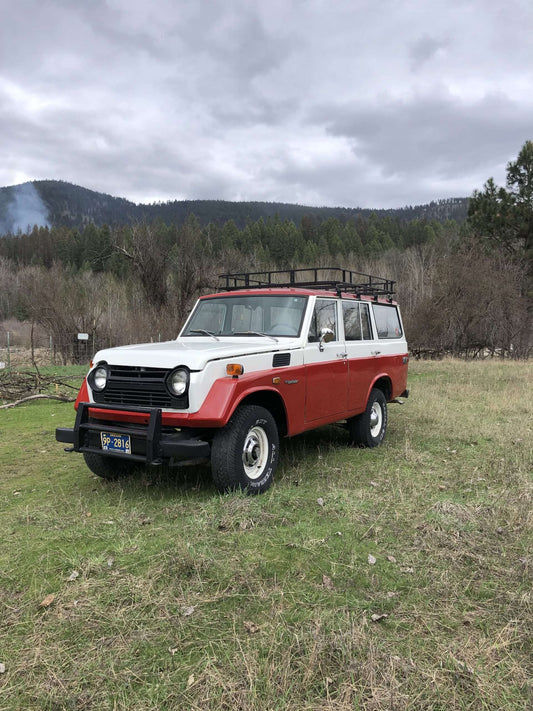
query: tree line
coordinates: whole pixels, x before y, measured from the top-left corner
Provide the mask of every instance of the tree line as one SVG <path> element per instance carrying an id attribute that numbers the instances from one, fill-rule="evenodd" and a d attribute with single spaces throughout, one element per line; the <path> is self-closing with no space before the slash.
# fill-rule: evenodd
<path id="1" fill-rule="evenodd" d="M 465 356 L 495 354 L 521 358 L 530 355 L 532 318 L 531 251 L 533 228 L 533 144 L 527 141 L 515 162 L 508 163 L 506 188 L 498 188 L 491 179 L 471 198 L 466 222 L 417 219 L 405 221 L 377 214 L 344 221 L 334 217 L 303 216 L 299 223 L 275 215 L 239 226 L 233 220 L 203 225 L 192 213 L 182 225 L 159 220 L 115 227 L 88 225 L 83 229 L 61 227 L 39 228 L 0 240 L 0 319 L 17 318 L 43 327 L 61 346 L 63 360 L 76 359 L 76 333 L 85 332 L 100 346 L 162 338 L 174 338 L 198 295 L 217 288 L 217 275 L 223 272 L 316 266 L 339 266 L 395 279 L 411 350 L 422 355 L 449 353 Z"/>
<path id="2" fill-rule="evenodd" d="M 163 250 L 180 249 L 189 238 L 196 247 L 196 240 L 201 239 L 204 251 L 217 258 L 232 250 L 266 263 L 282 266 L 288 263 L 311 263 L 323 257 L 346 258 L 373 257 L 393 249 L 403 250 L 409 247 L 447 241 L 459 231 L 459 225 L 453 219 L 441 223 L 436 220 L 416 219 L 406 222 L 396 218 L 380 217 L 374 212 L 367 218 L 351 219 L 345 222 L 333 217 L 324 220 L 314 216 L 305 215 L 298 225 L 290 219 L 283 220 L 277 215 L 248 223 L 241 229 L 232 218 L 221 225 L 209 222 L 205 227 L 192 212 L 183 224 L 165 222 L 161 220 L 111 228 L 107 225 L 100 227 L 91 222 L 83 229 L 60 227 L 34 227 L 30 232 L 3 237 L 0 241 L 0 255 L 20 266 L 39 265 L 49 268 L 56 262 L 77 269 L 89 269 L 95 272 L 109 271 L 119 275 L 123 274 L 128 247 L 136 241 L 140 230 L 150 234 L 147 239 L 154 241 Z"/>

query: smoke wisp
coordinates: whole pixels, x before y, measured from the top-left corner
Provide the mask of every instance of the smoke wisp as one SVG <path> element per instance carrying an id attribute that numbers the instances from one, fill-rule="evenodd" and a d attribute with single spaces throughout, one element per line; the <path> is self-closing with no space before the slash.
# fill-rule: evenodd
<path id="1" fill-rule="evenodd" d="M 31 231 L 34 225 L 41 226 L 50 226 L 48 218 L 48 211 L 35 186 L 31 183 L 25 183 L 14 187 L 10 189 L 11 194 L 3 216 L 0 213 L 0 234 L 4 234 Z"/>

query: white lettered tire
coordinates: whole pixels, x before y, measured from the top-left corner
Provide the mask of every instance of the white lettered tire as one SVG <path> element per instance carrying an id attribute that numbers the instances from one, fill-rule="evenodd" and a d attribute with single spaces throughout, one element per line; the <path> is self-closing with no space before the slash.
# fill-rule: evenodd
<path id="1" fill-rule="evenodd" d="M 384 439 L 387 427 L 387 402 L 384 394 L 381 389 L 373 388 L 370 394 L 365 412 L 348 420 L 348 427 L 351 441 L 354 446 L 373 448 L 380 445 Z"/>
<path id="2" fill-rule="evenodd" d="M 279 456 L 279 436 L 277 426 L 273 416 L 267 409 L 254 405 L 241 405 L 236 410 L 225 427 L 218 431 L 213 439 L 211 453 L 211 465 L 213 481 L 221 492 L 240 489 L 252 494 L 261 493 L 267 490 L 272 483 Z"/>

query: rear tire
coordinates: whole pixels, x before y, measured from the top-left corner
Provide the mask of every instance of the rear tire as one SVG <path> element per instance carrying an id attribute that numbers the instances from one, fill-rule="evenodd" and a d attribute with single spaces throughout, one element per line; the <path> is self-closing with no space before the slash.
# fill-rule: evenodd
<path id="1" fill-rule="evenodd" d="M 83 453 L 85 463 L 92 473 L 107 480 L 114 480 L 130 476 L 142 468 L 142 464 L 138 462 L 132 462 L 125 460 L 90 452 L 88 453 Z"/>
<path id="2" fill-rule="evenodd" d="M 272 484 L 279 457 L 279 435 L 275 420 L 270 412 L 263 407 L 252 405 L 242 405 L 234 413 L 225 427 L 217 432 L 212 442 L 211 459 L 212 477 L 217 488 L 222 492 L 240 489 L 251 494 L 263 493 Z"/>
<path id="3" fill-rule="evenodd" d="M 381 389 L 373 388 L 370 394 L 365 412 L 348 420 L 348 426 L 351 443 L 355 446 L 372 448 L 380 445 L 385 437 L 387 425 L 387 402 L 384 394 Z"/>

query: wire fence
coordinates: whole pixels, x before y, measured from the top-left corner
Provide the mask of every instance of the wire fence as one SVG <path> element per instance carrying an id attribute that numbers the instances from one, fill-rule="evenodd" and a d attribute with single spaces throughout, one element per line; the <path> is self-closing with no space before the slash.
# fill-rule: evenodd
<path id="1" fill-rule="evenodd" d="M 9 331 L 0 331 L 0 370 L 21 368 L 35 366 L 41 367 L 74 364 L 88 364 L 97 350 L 125 344 L 121 342 L 116 342 L 107 337 L 90 334 L 76 334 L 60 339 L 51 335 L 41 333 L 34 339 Z M 158 333 L 156 335 L 142 340 L 152 342 L 162 341 L 162 335 Z"/>
<path id="2" fill-rule="evenodd" d="M 96 351 L 111 344 L 105 343 L 98 343 L 94 337 L 78 338 L 76 333 L 74 337 L 63 340 L 54 339 L 51 335 L 41 336 L 32 343 L 28 343 L 26 339 L 22 339 L 8 331 L 0 334 L 0 370 L 28 367 L 37 365 L 39 367 L 72 364 L 88 364 Z"/>

